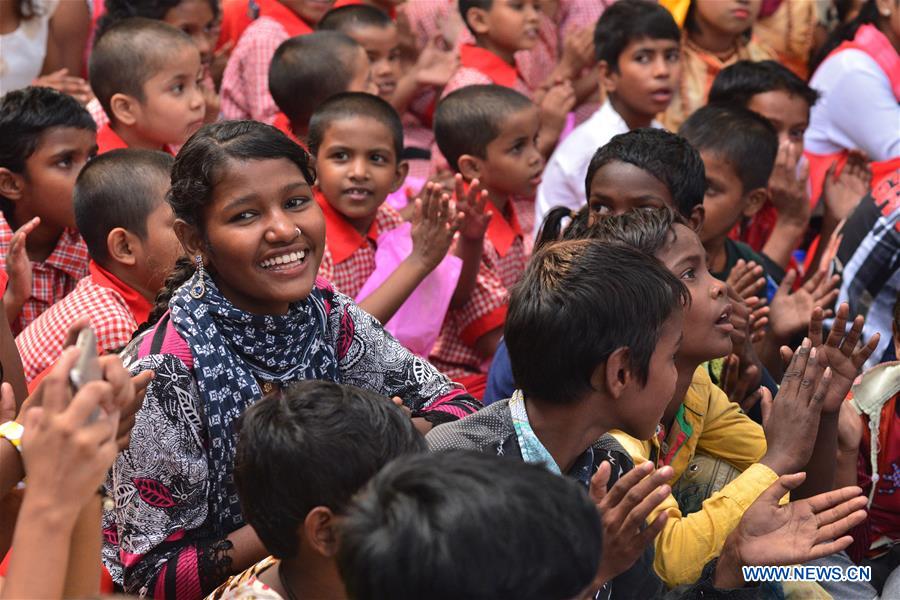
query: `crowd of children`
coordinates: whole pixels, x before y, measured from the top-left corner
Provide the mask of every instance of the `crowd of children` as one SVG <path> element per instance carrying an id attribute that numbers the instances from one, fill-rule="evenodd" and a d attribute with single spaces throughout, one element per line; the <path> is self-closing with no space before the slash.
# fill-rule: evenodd
<path id="1" fill-rule="evenodd" d="M 362 599 L 895 598 L 900 592 L 900 146 L 900 0 L 0 0 L 0 598 L 95 597 L 100 594 L 219 600 Z M 801 567 L 753 579 L 749 567 Z"/>

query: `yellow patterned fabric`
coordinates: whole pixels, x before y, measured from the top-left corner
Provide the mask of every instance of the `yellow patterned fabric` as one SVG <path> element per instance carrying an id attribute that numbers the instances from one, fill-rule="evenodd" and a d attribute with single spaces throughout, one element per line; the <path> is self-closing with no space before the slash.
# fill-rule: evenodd
<path id="1" fill-rule="evenodd" d="M 780 62 L 804 80 L 808 79 L 808 60 L 813 43 L 815 30 L 819 19 L 817 3 L 809 0 L 784 0 L 773 14 L 758 21 L 754 27 L 754 33 L 761 42 L 774 50 Z"/>
<path id="2" fill-rule="evenodd" d="M 259 575 L 271 568 L 278 565 L 280 561 L 270 556 L 240 573 L 231 577 L 204 600 L 283 600 L 282 596 L 266 584 L 259 580 Z"/>

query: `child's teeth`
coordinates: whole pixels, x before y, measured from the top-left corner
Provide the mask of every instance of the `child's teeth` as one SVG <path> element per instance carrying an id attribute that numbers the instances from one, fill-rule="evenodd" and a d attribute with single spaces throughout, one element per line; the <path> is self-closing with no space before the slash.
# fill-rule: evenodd
<path id="1" fill-rule="evenodd" d="M 299 261 L 304 259 L 306 255 L 306 251 L 302 251 L 298 252 L 293 252 L 289 254 L 272 258 L 262 262 L 261 266 L 265 268 L 277 265 L 287 264 L 293 262 Z"/>

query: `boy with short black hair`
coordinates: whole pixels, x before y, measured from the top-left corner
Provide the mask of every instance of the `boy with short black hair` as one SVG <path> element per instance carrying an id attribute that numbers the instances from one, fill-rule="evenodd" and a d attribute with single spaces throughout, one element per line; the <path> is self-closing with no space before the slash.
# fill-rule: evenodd
<path id="1" fill-rule="evenodd" d="M 281 113 L 275 116 L 273 125 L 302 142 L 306 138 L 310 119 L 317 108 L 327 99 L 342 92 L 375 92 L 371 76 L 371 67 L 364 48 L 347 35 L 334 31 L 323 31 L 288 39 L 277 48 L 269 68 L 269 89 Z"/>
<path id="2" fill-rule="evenodd" d="M 204 124 L 205 104 L 200 82 L 204 74 L 199 51 L 187 34 L 161 21 L 143 18 L 132 18 L 115 23 L 97 40 L 91 54 L 89 72 L 91 86 L 110 121 L 99 130 L 97 138 L 100 153 L 119 148 L 131 148 L 168 151 L 182 144 Z"/>
<path id="3" fill-rule="evenodd" d="M 490 215 L 486 231 L 480 238 L 466 240 L 470 247 L 463 255 L 480 254 L 480 265 L 471 297 L 464 305 L 449 312 L 431 357 L 437 367 L 461 382 L 479 398 L 484 390 L 486 367 L 499 341 L 507 307 L 507 291 L 520 277 L 527 261 L 524 234 L 527 223 L 521 224 L 520 217 L 540 180 L 544 163 L 535 141 L 540 125 L 539 110 L 528 98 L 509 88 L 496 85 L 467 86 L 445 97 L 439 104 L 435 114 L 435 136 L 438 145 L 453 169 L 473 187 L 476 182 L 486 191 Z"/>
<path id="4" fill-rule="evenodd" d="M 297 383 L 264 398 L 248 409 L 243 417 L 235 467 L 235 481 L 244 517 L 271 555 L 219 587 L 209 598 L 242 597 L 242 593 L 253 595 L 261 590 L 281 598 L 340 598 L 346 596 L 334 562 L 339 543 L 338 523 L 352 497 L 386 464 L 396 457 L 425 451 L 425 443 L 407 415 L 386 398 L 362 389 L 330 382 L 309 380 Z"/>
<path id="5" fill-rule="evenodd" d="M 163 152 L 140 150 L 114 150 L 91 161 L 80 173 L 74 189 L 74 209 L 76 222 L 90 254 L 89 275 L 80 281 L 73 292 L 46 310 L 16 338 L 27 381 L 33 380 L 54 363 L 62 351 L 69 329 L 77 321 L 87 315 L 97 336 L 100 352 L 112 352 L 127 345 L 138 325 L 146 321 L 152 303 L 181 252 L 181 248 L 172 228 L 175 216 L 165 200 L 173 158 Z"/>
<path id="6" fill-rule="evenodd" d="M 535 212 L 537 229 L 545 215 L 555 206 L 564 206 L 576 211 L 584 205 L 586 198 L 582 184 L 585 171 L 594 151 L 605 144 L 614 136 L 633 129 L 652 126 L 661 127 L 654 117 L 666 109 L 680 80 L 680 47 L 681 33 L 670 12 L 655 2 L 648 0 L 620 0 L 605 10 L 597 22 L 594 34 L 595 53 L 599 63 L 602 85 L 608 94 L 608 99 L 594 115 L 574 130 L 556 149 L 549 160 L 542 185 L 538 189 Z"/>
<path id="7" fill-rule="evenodd" d="M 48 88 L 29 87 L 7 93 L 0 101 L 0 251 L 10 280 L 3 303 L 13 333 L 17 334 L 45 310 L 71 292 L 88 271 L 88 251 L 77 231 L 72 206 L 72 191 L 79 171 L 96 152 L 96 126 L 88 113 L 71 97 Z"/>

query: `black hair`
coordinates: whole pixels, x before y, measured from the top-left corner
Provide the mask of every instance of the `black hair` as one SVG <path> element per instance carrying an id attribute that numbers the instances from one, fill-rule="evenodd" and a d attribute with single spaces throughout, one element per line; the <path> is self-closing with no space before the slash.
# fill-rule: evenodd
<path id="1" fill-rule="evenodd" d="M 709 93 L 709 104 L 733 105 L 747 107 L 753 96 L 772 91 L 782 91 L 805 100 L 810 108 L 815 104 L 820 94 L 794 73 L 776 61 L 770 60 L 759 61 L 741 60 L 723 69 L 715 78 Z"/>
<path id="2" fill-rule="evenodd" d="M 840 25 L 827 37 L 823 45 L 812 55 L 809 65 L 809 71 L 811 75 L 827 57 L 833 51 L 844 42 L 854 39 L 860 26 L 868 24 L 876 25 L 881 18 L 877 7 L 876 0 L 866 0 L 855 17 L 848 22 Z"/>
<path id="3" fill-rule="evenodd" d="M 361 46 L 346 34 L 335 31 L 319 31 L 311 34 L 291 38 L 283 42 L 276 51 L 269 67 L 269 90 L 277 106 L 287 117 L 295 131 L 305 129 L 313 113 L 326 99 L 347 90 L 353 76 L 351 59 Z"/>
<path id="4" fill-rule="evenodd" d="M 110 230 L 121 227 L 143 239 L 147 237 L 147 217 L 164 202 L 174 158 L 170 155 L 159 151 L 131 149 L 118 149 L 106 153 L 90 161 L 79 174 L 74 189 L 74 209 L 76 225 L 87 246 L 91 258 L 104 266 L 109 257 L 107 241 Z"/>
<path id="5" fill-rule="evenodd" d="M 668 208 L 653 208 L 632 211 L 616 215 L 599 215 L 590 225 L 580 232 L 567 233 L 562 237 L 567 240 L 576 239 L 593 239 L 612 246 L 621 246 L 637 250 L 649 256 L 654 256 L 672 242 L 675 236 L 674 227 L 677 223 L 691 229 L 691 224 L 678 213 Z"/>
<path id="6" fill-rule="evenodd" d="M 657 260 L 631 249 L 610 247 L 593 240 L 576 240 L 548 244 L 534 255 L 520 281 L 512 289 L 504 331 L 504 335 L 515 381 L 525 394 L 549 403 L 563 404 L 579 401 L 591 388 L 591 375 L 617 348 L 628 347 L 631 370 L 640 382 L 646 383 L 650 360 L 659 339 L 663 325 L 673 312 L 690 301 L 685 286 Z"/>
<path id="7" fill-rule="evenodd" d="M 178 29 L 159 20 L 137 17 L 114 22 L 96 41 L 89 60 L 89 77 L 91 88 L 109 118 L 115 120 L 109 103 L 113 95 L 119 93 L 134 97 L 140 102 L 145 101 L 144 86 L 146 82 L 163 68 L 171 58 L 174 51 L 182 49 L 185 45 L 196 48 L 190 36 Z"/>
<path id="8" fill-rule="evenodd" d="M 545 216 L 535 237 L 533 253 L 545 245 L 560 239 L 564 232 L 573 231 L 582 231 L 588 226 L 590 219 L 590 206 L 586 205 L 577 211 L 561 206 L 554 207 Z"/>
<path id="9" fill-rule="evenodd" d="M 63 127 L 96 132 L 96 124 L 88 112 L 72 97 L 50 88 L 40 87 L 27 87 L 22 89 L 11 91 L 0 97 L 0 166 L 16 174 L 24 174 L 27 160 L 36 150 L 44 133 L 51 129 Z M 12 210 L 12 203 L 6 198 L 0 196 L 0 210 L 9 220 Z"/>
<path id="10" fill-rule="evenodd" d="M 562 600 L 577 597 L 591 585 L 601 560 L 602 528 L 598 511 L 577 483 L 534 465 L 511 459 L 461 450 L 406 456 L 387 465 L 352 503 L 341 526 L 337 565 L 350 599 L 437 600 Z"/>
<path id="11" fill-rule="evenodd" d="M 391 134 L 396 161 L 399 161 L 403 150 L 403 127 L 400 117 L 397 112 L 389 103 L 377 96 L 371 94 L 359 92 L 346 92 L 331 97 L 319 106 L 310 119 L 307 140 L 311 155 L 316 156 L 329 126 L 337 120 L 359 117 L 371 118 L 385 126 Z"/>
<path id="12" fill-rule="evenodd" d="M 426 451 L 425 441 L 404 412 L 387 398 L 370 391 L 326 381 L 307 380 L 295 383 L 258 401 L 243 414 L 236 454 L 234 476 L 244 518 L 253 528 L 267 550 L 278 559 L 292 558 L 298 553 L 297 533 L 309 512 L 317 506 L 325 506 L 335 513 L 343 513 L 351 498 L 386 464 L 396 457 Z"/>
<path id="13" fill-rule="evenodd" d="M 318 23 L 316 29 L 320 31 L 337 31 L 345 33 L 355 28 L 362 27 L 370 27 L 387 28 L 394 25 L 392 19 L 382 10 L 370 5 L 358 4 L 338 7 L 328 11 Z"/>
<path id="14" fill-rule="evenodd" d="M 493 5 L 493 0 L 458 0 L 458 8 L 464 24 L 473 36 L 477 36 L 476 32 L 469 24 L 467 16 L 470 9 L 474 8 L 478 8 L 486 11 L 490 11 Z"/>
<path id="15" fill-rule="evenodd" d="M 893 315 L 893 324 L 896 329 L 900 332 L 900 293 L 898 293 L 897 298 L 893 306 L 892 317 Z"/>
<path id="16" fill-rule="evenodd" d="M 597 150 L 589 164 L 585 180 L 585 195 L 589 198 L 591 185 L 597 170 L 614 161 L 629 163 L 647 172 L 666 186 L 678 211 L 688 219 L 695 206 L 702 204 L 706 188 L 706 178 L 704 165 L 699 153 L 685 138 L 658 128 L 641 128 L 614 136 L 609 142 Z"/>
<path id="17" fill-rule="evenodd" d="M 730 164 L 741 181 L 744 194 L 754 189 L 767 187 L 776 159 L 778 148 L 777 132 L 769 121 L 760 115 L 743 107 L 707 105 L 694 112 L 680 127 L 679 134 L 685 138 L 700 152 L 708 151 L 716 155 Z"/>
<path id="18" fill-rule="evenodd" d="M 215 187 L 224 177 L 229 161 L 267 160 L 287 159 L 295 164 L 311 187 L 316 179 L 315 171 L 311 164 L 309 154 L 277 128 L 255 121 L 244 120 L 240 121 L 223 121 L 205 125 L 189 138 L 176 157 L 172 168 L 171 187 L 166 197 L 173 210 L 175 217 L 203 231 L 203 210 L 212 201 Z M 157 322 L 168 309 L 168 303 L 175 290 L 194 274 L 194 266 L 189 258 L 180 258 L 156 299 L 156 303 L 144 327 L 137 331 L 136 335 Z"/>
<path id="19" fill-rule="evenodd" d="M 106 0 L 104 13 L 98 20 L 95 35 L 95 40 L 102 36 L 114 23 L 132 17 L 141 17 L 156 20 L 163 20 L 169 11 L 180 4 L 185 0 Z M 218 0 L 206 0 L 216 20 L 219 15 L 219 5 Z"/>
<path id="20" fill-rule="evenodd" d="M 441 152 L 455 171 L 459 171 L 458 160 L 464 153 L 485 159 L 487 146 L 500 134 L 501 125 L 511 114 L 532 107 L 532 102 L 522 94 L 508 87 L 490 84 L 466 86 L 450 93 L 438 103 L 434 116 L 434 129 L 436 142 Z"/>
<path id="21" fill-rule="evenodd" d="M 681 32 L 671 13 L 664 7 L 653 1 L 647 0 L 619 0 L 606 9 L 597 21 L 594 31 L 594 47 L 597 60 L 606 62 L 612 71 L 618 72 L 620 55 L 629 43 L 647 38 L 656 40 L 667 39 L 680 43 Z"/>

